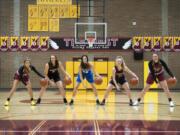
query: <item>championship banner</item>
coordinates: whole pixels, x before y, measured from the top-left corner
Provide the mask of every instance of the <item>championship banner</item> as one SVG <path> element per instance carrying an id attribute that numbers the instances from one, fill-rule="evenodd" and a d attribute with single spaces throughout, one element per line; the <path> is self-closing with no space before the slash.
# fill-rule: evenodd
<path id="1" fill-rule="evenodd" d="M 49 40 L 48 42 L 49 38 L 50 37 L 40 37 L 40 50 L 43 51 L 47 51 L 49 48 Z"/>
<path id="2" fill-rule="evenodd" d="M 162 47 L 161 49 L 162 38 L 160 37 L 154 37 L 153 40 L 153 50 L 156 51 L 161 51 Z"/>
<path id="3" fill-rule="evenodd" d="M 49 17 L 50 18 L 59 18 L 59 6 L 49 6 L 49 11 L 48 9 Z"/>
<path id="4" fill-rule="evenodd" d="M 19 48 L 19 37 L 10 37 L 10 42 L 9 49 L 12 51 L 17 51 Z"/>
<path id="5" fill-rule="evenodd" d="M 40 18 L 39 21 L 39 31 L 48 31 L 48 30 L 49 24 L 48 26 L 49 22 L 47 18 Z"/>
<path id="6" fill-rule="evenodd" d="M 163 49 L 166 51 L 171 51 L 173 44 L 173 37 L 163 37 Z"/>
<path id="7" fill-rule="evenodd" d="M 38 51 L 39 49 L 39 37 L 37 36 L 32 36 L 30 39 L 30 47 L 31 51 Z"/>
<path id="8" fill-rule="evenodd" d="M 60 5 L 59 8 L 59 18 L 69 18 L 69 5 Z"/>
<path id="9" fill-rule="evenodd" d="M 49 31 L 54 32 L 59 32 L 59 19 L 49 19 Z"/>
<path id="10" fill-rule="evenodd" d="M 48 6 L 44 5 L 40 5 L 38 6 L 39 8 L 39 18 L 48 18 Z"/>
<path id="11" fill-rule="evenodd" d="M 152 39 L 154 38 L 150 37 L 144 37 L 143 40 L 143 49 L 146 51 L 151 51 L 152 47 L 152 41 L 153 43 Z"/>
<path id="12" fill-rule="evenodd" d="M 39 18 L 28 18 L 28 31 L 39 31 Z"/>
<path id="13" fill-rule="evenodd" d="M 51 5 L 49 4 L 54 5 L 60 4 L 58 5 L 68 4 L 72 4 L 72 0 L 37 0 L 37 4 L 47 5 Z"/>
<path id="14" fill-rule="evenodd" d="M 77 5 L 70 5 L 69 8 L 69 18 L 76 18 L 80 17 L 80 7 L 79 5 L 77 9 Z M 77 11 L 77 10 L 78 10 L 79 11 Z M 78 12 L 78 15 L 77 13 Z"/>
<path id="15" fill-rule="evenodd" d="M 0 37 L 0 51 L 7 51 L 8 49 L 8 37 Z"/>
<path id="16" fill-rule="evenodd" d="M 20 40 L 20 47 L 19 47 L 21 51 L 28 51 L 29 49 L 29 37 L 21 37 Z"/>
<path id="17" fill-rule="evenodd" d="M 173 50 L 176 51 L 180 51 L 180 37 L 174 37 L 173 40 L 174 38 Z"/>
<path id="18" fill-rule="evenodd" d="M 37 18 L 38 16 L 38 6 L 36 5 L 28 5 L 28 17 L 33 18 Z"/>
<path id="19" fill-rule="evenodd" d="M 141 37 L 133 37 L 133 41 L 132 48 L 136 51 L 140 51 L 142 48 L 142 44 L 143 38 Z"/>

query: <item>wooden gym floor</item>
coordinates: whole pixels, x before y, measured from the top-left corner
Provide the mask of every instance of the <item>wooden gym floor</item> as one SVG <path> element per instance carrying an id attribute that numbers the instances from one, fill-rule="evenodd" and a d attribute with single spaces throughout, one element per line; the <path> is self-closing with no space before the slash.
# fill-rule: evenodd
<path id="1" fill-rule="evenodd" d="M 35 106 L 30 106 L 28 92 L 25 90 L 21 91 L 17 91 L 11 100 L 9 107 L 4 107 L 3 105 L 9 92 L 1 91 L 0 94 L 0 134 L 27 134 L 54 134 L 52 133 L 61 134 L 74 134 L 76 131 L 76 134 L 99 134 L 116 134 L 126 132 L 135 132 L 139 134 L 146 132 L 152 133 L 164 133 L 167 131 L 172 131 L 176 134 L 180 134 L 180 92 L 173 92 L 173 98 L 176 104 L 175 108 L 169 107 L 168 100 L 164 92 L 148 92 L 145 96 L 142 102 L 139 107 L 132 107 L 128 105 L 129 101 L 127 97 L 124 92 L 117 93 L 113 92 L 109 95 L 108 102 L 105 106 L 97 106 L 92 92 L 90 91 L 79 91 L 77 96 L 75 99 L 75 104 L 72 106 L 62 104 L 62 98 L 56 90 L 47 90 L 42 99 L 42 104 Z M 138 91 L 132 91 L 132 95 L 133 99 L 136 99 Z M 99 91 L 99 96 L 102 101 L 104 93 L 103 91 Z M 70 100 L 72 93 L 68 91 L 67 94 L 68 101 Z M 36 90 L 33 97 L 38 98 L 38 92 Z"/>

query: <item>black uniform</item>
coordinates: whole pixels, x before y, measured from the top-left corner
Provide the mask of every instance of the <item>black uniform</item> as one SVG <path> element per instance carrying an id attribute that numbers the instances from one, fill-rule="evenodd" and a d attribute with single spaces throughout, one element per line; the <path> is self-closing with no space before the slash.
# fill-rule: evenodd
<path id="1" fill-rule="evenodd" d="M 59 64 L 57 64 L 53 66 L 52 64 L 48 63 L 49 67 L 48 74 L 49 79 L 54 81 L 55 82 L 61 81 L 61 80 L 58 69 L 59 69 Z"/>
<path id="2" fill-rule="evenodd" d="M 126 81 L 127 83 L 127 81 L 124 74 L 123 73 L 123 69 L 119 70 L 118 69 L 116 65 L 115 67 L 116 73 L 115 74 L 115 78 L 116 82 L 120 84 L 121 85 L 123 85 Z M 111 78 L 110 83 L 115 86 L 115 84 L 113 80 L 113 78 Z"/>

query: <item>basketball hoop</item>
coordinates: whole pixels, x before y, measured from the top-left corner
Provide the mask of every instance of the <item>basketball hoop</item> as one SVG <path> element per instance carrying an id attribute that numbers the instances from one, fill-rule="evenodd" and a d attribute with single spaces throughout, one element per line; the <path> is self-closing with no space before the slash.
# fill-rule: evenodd
<path id="1" fill-rule="evenodd" d="M 92 48 L 95 41 L 95 38 L 93 37 L 88 37 L 87 40 L 88 43 L 90 48 Z"/>

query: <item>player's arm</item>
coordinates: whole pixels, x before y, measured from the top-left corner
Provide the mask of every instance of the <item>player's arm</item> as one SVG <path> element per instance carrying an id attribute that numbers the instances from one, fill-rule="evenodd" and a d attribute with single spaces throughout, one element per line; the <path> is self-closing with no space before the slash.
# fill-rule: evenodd
<path id="1" fill-rule="evenodd" d="M 49 80 L 48 73 L 49 68 L 49 64 L 47 63 L 46 62 L 44 72 L 45 78 Z"/>
<path id="2" fill-rule="evenodd" d="M 59 61 L 59 67 L 62 72 L 68 77 L 71 78 L 70 76 L 65 70 L 62 63 Z"/>
<path id="3" fill-rule="evenodd" d="M 33 65 L 30 65 L 31 70 L 36 73 L 39 77 L 45 78 L 45 76 L 44 76 L 39 72 L 37 70 Z"/>
<path id="4" fill-rule="evenodd" d="M 169 75 L 173 78 L 174 78 L 174 75 L 173 74 L 167 65 L 163 60 L 160 60 L 161 63 L 164 68 Z"/>
<path id="5" fill-rule="evenodd" d="M 96 72 L 93 64 L 89 63 L 91 67 L 92 71 L 95 77 L 96 76 L 101 76 Z"/>
<path id="6" fill-rule="evenodd" d="M 116 81 L 116 72 L 115 68 L 113 68 L 112 73 L 112 78 L 116 88 L 120 88 L 119 87 Z"/>
<path id="7" fill-rule="evenodd" d="M 133 72 L 125 65 L 124 70 L 128 73 L 134 77 L 139 80 L 139 79 L 135 73 Z"/>

